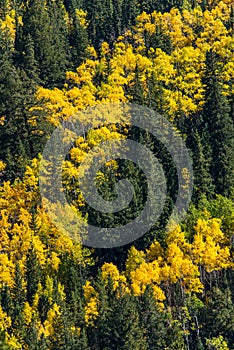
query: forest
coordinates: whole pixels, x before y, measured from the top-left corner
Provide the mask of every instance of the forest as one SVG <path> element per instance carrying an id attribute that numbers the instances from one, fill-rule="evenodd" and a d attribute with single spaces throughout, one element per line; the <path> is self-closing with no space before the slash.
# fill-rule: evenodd
<path id="1" fill-rule="evenodd" d="M 234 111 L 234 6 L 231 0 L 0 0 L 0 350 L 51 350 L 234 350 Z M 129 138 L 149 148 L 159 160 L 165 174 L 167 189 L 162 213 L 152 227 L 141 237 L 125 245 L 106 248 L 82 244 L 82 239 L 69 237 L 56 226 L 44 207 L 39 184 L 39 169 L 44 149 L 54 130 L 81 111 L 103 105 L 132 103 L 157 112 L 170 123 L 185 143 L 193 163 L 193 187 L 191 201 L 185 218 L 171 229 L 167 229 L 178 192 L 177 175 L 170 153 L 151 133 L 124 123 L 110 122 L 87 131 L 74 142 L 63 162 L 62 179 L 67 200 L 74 210 L 90 224 L 102 227 L 112 227 L 131 222 L 143 210 L 147 197 L 148 189 L 144 172 L 133 162 L 121 159 L 105 162 L 98 172 L 96 182 L 100 194 L 108 202 L 116 199 L 116 182 L 129 178 L 134 189 L 134 198 L 126 209 L 115 215 L 93 210 L 86 202 L 78 185 L 77 176 L 86 153 L 104 142 Z"/>

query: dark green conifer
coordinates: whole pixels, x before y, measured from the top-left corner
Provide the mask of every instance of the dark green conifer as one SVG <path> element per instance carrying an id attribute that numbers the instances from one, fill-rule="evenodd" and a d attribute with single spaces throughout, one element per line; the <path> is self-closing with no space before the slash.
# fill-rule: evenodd
<path id="1" fill-rule="evenodd" d="M 69 46 L 69 50 L 70 58 L 69 56 L 70 64 L 71 68 L 74 69 L 78 67 L 88 56 L 87 48 L 89 44 L 89 41 L 87 29 L 82 26 L 78 17 L 76 13 L 76 10 L 80 8 L 76 5 L 72 3 L 70 6 L 69 13 L 71 24 L 70 30 L 68 33 Z"/>
<path id="2" fill-rule="evenodd" d="M 34 296 L 37 291 L 39 282 L 40 282 L 41 276 L 41 267 L 36 253 L 35 248 L 31 247 L 29 250 L 26 257 L 26 272 L 25 277 L 26 275 L 27 289 L 27 295 L 26 293 L 27 301 L 32 305 Z"/>
<path id="3" fill-rule="evenodd" d="M 206 90 L 204 110 L 204 125 L 207 131 L 208 141 L 211 148 L 212 156 L 212 161 L 210 169 L 215 186 L 216 193 L 226 195 L 226 196 L 230 195 L 234 185 L 234 161 L 233 163 L 234 155 L 234 150 L 233 146 L 234 142 L 234 124 L 233 111 L 231 108 L 231 102 L 225 95 L 222 85 L 225 82 L 222 82 L 219 73 L 219 68 L 221 63 L 220 58 L 216 53 L 209 51 L 206 57 L 206 73 L 204 78 L 204 82 L 206 86 Z"/>

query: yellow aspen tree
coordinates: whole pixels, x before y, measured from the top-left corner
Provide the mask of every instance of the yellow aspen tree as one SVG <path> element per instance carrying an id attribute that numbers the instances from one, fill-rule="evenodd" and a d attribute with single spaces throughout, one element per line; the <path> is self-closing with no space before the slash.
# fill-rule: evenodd
<path id="1" fill-rule="evenodd" d="M 125 273 L 126 271 L 126 276 L 129 276 L 131 271 L 136 270 L 145 260 L 145 253 L 142 251 L 138 251 L 133 245 L 128 252 L 128 256 L 125 264 L 126 268 Z"/>
<path id="2" fill-rule="evenodd" d="M 10 287 L 13 287 L 14 283 L 15 266 L 13 262 L 9 259 L 8 254 L 4 253 L 2 254 L 0 254 L 0 286 L 7 285 Z"/>
<path id="3" fill-rule="evenodd" d="M 124 293 L 125 292 L 127 291 L 126 284 L 126 277 L 122 274 L 120 274 L 117 267 L 112 263 L 104 263 L 102 266 L 101 270 L 102 272 L 102 277 L 104 281 L 108 282 L 108 280 L 110 277 L 113 283 L 113 290 L 116 290 L 119 286 L 120 284 L 123 288 Z"/>
<path id="4" fill-rule="evenodd" d="M 33 314 L 33 310 L 31 306 L 30 306 L 28 302 L 25 302 L 24 304 L 23 313 L 24 321 L 27 326 L 31 323 L 32 318 Z"/>
<path id="5" fill-rule="evenodd" d="M 208 220 L 199 219 L 195 228 L 196 232 L 192 246 L 192 250 L 193 260 L 197 265 L 204 266 L 207 272 L 211 272 L 215 270 L 227 269 L 233 266 L 230 254 L 230 245 L 229 241 L 221 230 L 221 220 L 213 218 Z"/>
<path id="6" fill-rule="evenodd" d="M 15 40 L 16 25 L 15 18 L 15 10 L 10 8 L 10 3 L 7 4 L 7 12 L 5 16 L 5 19 L 0 19 L 0 28 L 4 31 L 8 32 L 9 36 L 9 37 L 12 41 L 13 44 Z M 20 19 L 21 21 L 21 18 Z"/>
<path id="7" fill-rule="evenodd" d="M 12 334 L 10 337 L 9 330 L 11 329 L 12 323 L 11 317 L 8 316 L 3 310 L 1 306 L 0 307 L 0 331 L 5 333 L 5 336 L 7 344 L 10 348 L 11 349 L 22 349 L 21 345 L 18 342 Z"/>
<path id="8" fill-rule="evenodd" d="M 85 321 L 88 326 L 88 324 L 92 325 L 94 320 L 98 317 L 99 313 L 98 312 L 98 305 L 99 303 L 98 298 L 98 294 L 93 287 L 90 282 L 91 281 L 86 281 L 86 283 L 83 287 L 85 300 L 86 302 L 84 309 L 85 311 Z"/>
<path id="9" fill-rule="evenodd" d="M 155 260 L 155 261 L 147 263 L 148 262 L 144 262 L 135 270 L 131 271 L 130 275 L 131 277 L 131 286 L 135 295 L 142 295 L 146 289 L 147 285 L 152 285 L 154 293 L 155 299 L 159 301 L 161 301 L 165 300 L 165 296 L 163 291 L 162 290 L 159 286 L 162 278 L 161 273 L 161 269 L 159 265 L 158 261 Z"/>
<path id="10" fill-rule="evenodd" d="M 53 325 L 54 320 L 61 315 L 61 311 L 59 305 L 56 303 L 54 303 L 52 307 L 49 310 L 47 314 L 47 318 L 44 323 L 44 327 L 43 332 L 44 333 L 46 337 L 52 336 L 54 332 Z"/>
<path id="11" fill-rule="evenodd" d="M 198 267 L 194 264 L 190 258 L 183 253 L 176 243 L 170 243 L 167 252 L 167 256 L 166 261 L 163 267 L 161 268 L 162 272 L 162 277 L 165 282 L 169 281 L 169 282 L 173 284 L 179 281 L 186 292 L 201 292 L 203 287 L 199 279 L 199 274 Z"/>

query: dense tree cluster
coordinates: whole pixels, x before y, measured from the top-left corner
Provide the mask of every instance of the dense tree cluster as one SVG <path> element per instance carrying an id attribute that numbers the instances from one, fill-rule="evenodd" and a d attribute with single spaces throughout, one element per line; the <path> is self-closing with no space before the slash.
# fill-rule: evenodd
<path id="1" fill-rule="evenodd" d="M 142 350 L 185 349 L 192 350 L 233 350 L 234 328 L 234 266 L 233 143 L 234 106 L 233 102 L 234 56 L 234 43 L 233 30 L 234 10 L 232 0 L 214 1 L 169 0 L 165 1 L 109 0 L 2 0 L 0 8 L 0 349 L 27 349 Z M 121 160 L 106 162 L 97 174 L 97 186 L 104 199 L 114 200 L 116 182 L 123 178 L 130 178 L 135 191 L 131 206 L 117 215 L 98 213 L 87 205 L 77 185 L 78 171 L 84 171 L 80 165 L 87 151 L 107 140 L 130 138 L 148 147 L 162 163 L 167 179 L 167 194 L 164 209 L 158 221 L 148 233 L 130 245 L 111 249 L 91 249 L 69 238 L 53 225 L 41 202 L 38 180 L 38 167 L 45 144 L 55 127 L 83 109 L 115 102 L 132 102 L 156 110 L 173 124 L 185 141 L 193 159 L 194 181 L 193 197 L 186 219 L 168 234 L 166 228 L 177 193 L 177 175 L 169 153 L 152 135 L 126 124 L 121 125 L 110 119 L 110 124 L 95 128 L 75 141 L 63 164 L 63 179 L 66 195 L 75 210 L 92 224 L 109 226 L 131 221 L 143 209 L 147 195 L 147 183 L 143 172 L 133 162 Z"/>

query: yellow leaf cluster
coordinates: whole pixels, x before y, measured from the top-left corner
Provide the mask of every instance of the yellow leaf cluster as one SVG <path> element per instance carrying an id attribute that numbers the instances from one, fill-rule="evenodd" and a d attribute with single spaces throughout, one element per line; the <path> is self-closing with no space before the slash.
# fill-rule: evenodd
<path id="1" fill-rule="evenodd" d="M 208 273 L 215 270 L 227 269 L 233 265 L 231 260 L 230 251 L 230 247 L 228 247 L 228 242 L 220 228 L 221 224 L 221 219 L 213 219 L 205 220 L 199 219 L 195 228 L 196 232 L 192 248 L 192 253 L 194 257 L 194 261 L 199 265 L 203 265 L 206 269 Z"/>
<path id="2" fill-rule="evenodd" d="M 85 322 L 88 324 L 93 324 L 94 318 L 95 320 L 98 316 L 98 304 L 99 302 L 97 297 L 99 296 L 91 284 L 90 281 L 86 281 L 86 283 L 83 287 L 85 300 L 86 300 L 85 311 Z"/>
<path id="3" fill-rule="evenodd" d="M 9 36 L 13 43 L 15 39 L 16 22 L 15 24 L 15 12 L 16 11 L 12 10 L 7 13 L 4 20 L 0 20 L 0 27 L 3 31 L 7 32 Z"/>
<path id="4" fill-rule="evenodd" d="M 47 314 L 47 318 L 44 323 L 44 327 L 43 332 L 47 337 L 52 335 L 54 333 L 53 324 L 54 320 L 61 315 L 61 313 L 59 305 L 56 303 L 55 302 L 48 312 Z"/>
<path id="5" fill-rule="evenodd" d="M 11 318 L 8 316 L 7 315 L 3 310 L 1 306 L 0 307 L 0 329 L 1 331 L 5 331 L 6 329 L 10 328 L 11 324 Z"/>
<path id="6" fill-rule="evenodd" d="M 28 302 L 25 302 L 24 306 L 23 311 L 24 322 L 28 325 L 29 325 L 32 319 L 33 311 L 32 307 L 30 306 Z"/>
<path id="7" fill-rule="evenodd" d="M 126 291 L 126 278 L 125 276 L 120 274 L 116 266 L 112 263 L 104 263 L 102 266 L 101 270 L 102 272 L 102 277 L 104 281 L 108 281 L 108 278 L 112 278 L 111 279 L 113 283 L 113 290 L 116 290 L 120 284 L 125 291 Z"/>
<path id="8" fill-rule="evenodd" d="M 88 26 L 87 16 L 87 12 L 81 9 L 76 9 L 76 15 L 79 20 L 80 23 L 82 27 L 86 29 Z"/>
<path id="9" fill-rule="evenodd" d="M 165 296 L 160 286 L 165 285 L 179 283 L 184 292 L 201 292 L 204 287 L 200 278 L 199 267 L 204 267 L 207 273 L 217 270 L 225 269 L 233 267 L 233 263 L 230 254 L 230 246 L 229 241 L 221 230 L 221 219 L 205 219 L 198 219 L 195 229 L 196 233 L 191 244 L 187 241 L 184 233 L 179 226 L 168 234 L 166 241 L 167 246 L 164 250 L 156 240 L 145 253 L 138 251 L 134 248 L 130 249 L 126 265 L 126 275 L 130 277 L 131 284 L 134 294 L 141 295 L 144 291 L 147 285 L 151 285 L 156 290 L 155 297 L 158 300 L 163 301 Z"/>

